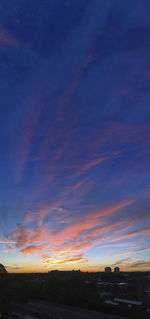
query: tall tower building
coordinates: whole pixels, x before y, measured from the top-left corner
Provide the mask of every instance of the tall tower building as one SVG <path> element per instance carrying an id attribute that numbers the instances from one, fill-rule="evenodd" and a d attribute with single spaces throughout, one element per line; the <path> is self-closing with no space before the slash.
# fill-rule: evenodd
<path id="1" fill-rule="evenodd" d="M 111 271 L 111 267 L 105 267 L 105 272 L 110 273 Z"/>

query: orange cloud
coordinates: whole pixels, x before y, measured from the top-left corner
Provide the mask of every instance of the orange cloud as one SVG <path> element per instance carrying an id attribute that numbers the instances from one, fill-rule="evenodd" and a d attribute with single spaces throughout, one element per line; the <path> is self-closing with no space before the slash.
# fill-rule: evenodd
<path id="1" fill-rule="evenodd" d="M 120 253 L 116 253 L 107 255 L 111 257 L 124 255 L 128 257 L 128 255 L 131 253 L 129 252 L 124 252 Z"/>

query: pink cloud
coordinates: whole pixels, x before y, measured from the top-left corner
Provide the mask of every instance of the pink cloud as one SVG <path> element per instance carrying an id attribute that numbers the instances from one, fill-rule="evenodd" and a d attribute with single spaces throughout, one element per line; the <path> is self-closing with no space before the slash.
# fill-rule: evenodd
<path id="1" fill-rule="evenodd" d="M 29 246 L 21 250 L 21 252 L 25 255 L 30 255 L 38 252 L 44 249 L 46 247 L 44 246 L 39 245 L 41 246 L 30 245 L 32 246 Z"/>
<path id="2" fill-rule="evenodd" d="M 15 231 L 11 233 L 10 232 L 9 238 L 13 240 L 14 239 L 17 245 L 17 246 L 20 250 L 24 249 L 27 245 L 29 245 L 33 243 L 38 243 L 44 240 L 45 233 L 45 229 L 37 229 L 39 228 L 33 229 L 28 229 L 24 226 L 22 225 L 18 225 L 20 226 L 17 226 Z"/>
<path id="3" fill-rule="evenodd" d="M 150 129 L 148 125 L 126 125 L 119 122 L 114 122 L 107 124 L 100 132 L 95 139 L 94 148 L 98 148 L 104 145 L 108 145 L 110 143 L 114 145 L 118 145 L 118 147 L 121 143 L 121 146 L 129 144 L 134 144 L 138 142 L 142 142 L 142 140 L 145 144 L 145 139 L 146 141 L 149 135 L 150 137 Z"/>
<path id="4" fill-rule="evenodd" d="M 24 226 L 20 225 L 18 226 L 17 226 L 16 230 L 10 234 L 10 238 L 13 240 L 16 240 L 17 241 L 17 245 L 20 250 L 26 243 L 28 239 L 29 234 L 29 230 L 27 230 Z"/>
<path id="5" fill-rule="evenodd" d="M 100 234 L 110 230 L 110 228 L 114 225 L 102 226 L 97 227 L 107 218 L 112 214 L 117 212 L 118 210 L 128 206 L 132 204 L 134 202 L 131 200 L 129 201 L 125 201 L 115 205 L 108 207 L 97 212 L 86 214 L 86 223 L 84 217 L 79 218 L 77 222 L 76 222 L 71 225 L 64 227 L 64 229 L 60 231 L 53 233 L 52 236 L 51 241 L 57 243 L 57 245 L 64 243 L 64 242 L 74 238 L 79 235 L 80 237 L 84 232 L 88 232 L 86 234 L 87 237 L 89 235 L 94 238 L 95 237 Z M 120 226 L 125 223 L 123 222 L 116 222 L 115 227 Z M 97 218 L 98 218 L 101 217 L 101 221 L 98 222 Z M 81 237 L 78 241 L 80 242 Z M 91 229 L 94 228 L 96 229 Z"/>
<path id="6" fill-rule="evenodd" d="M 22 44 L 12 35 L 10 33 L 9 34 L 7 30 L 1 27 L 0 28 L 0 44 L 1 44 L 13 47 L 20 49 L 24 49 Z"/>
<path id="7" fill-rule="evenodd" d="M 97 245 L 104 245 L 103 248 L 108 246 L 125 247 L 125 243 L 116 243 L 116 241 L 137 236 L 137 234 L 146 234 L 147 237 L 149 233 L 149 227 L 136 231 L 129 232 L 123 235 L 117 236 L 140 221 L 138 219 L 133 222 L 128 219 L 121 221 L 116 221 L 113 223 L 109 219 L 111 215 L 120 213 L 120 210 L 127 207 L 133 203 L 133 200 L 127 200 L 92 213 L 87 213 L 85 217 L 78 218 L 77 220 L 70 218 L 66 220 L 72 224 L 65 226 L 58 231 L 53 231 L 51 227 L 39 229 L 30 229 L 23 226 L 18 226 L 15 232 L 11 233 L 10 239 L 16 241 L 20 252 L 25 255 L 29 255 L 35 252 L 39 254 L 41 257 L 45 255 L 45 261 L 52 257 L 52 260 L 55 265 L 59 259 L 62 264 L 64 259 L 66 264 L 70 258 L 70 263 L 73 262 L 72 257 L 74 260 L 74 254 L 84 253 L 91 248 Z M 38 211 L 41 221 L 48 214 L 54 214 L 54 221 L 57 221 L 55 213 L 55 205 L 50 207 L 45 207 L 45 210 Z M 116 255 L 127 255 L 133 252 L 130 251 L 126 252 L 120 252 Z M 46 257 L 49 251 L 51 251 L 51 256 Z M 105 244 L 107 241 L 111 241 L 111 245 Z M 63 214 L 63 210 L 59 212 Z M 144 247 L 145 251 L 148 248 Z M 138 252 L 135 248 L 134 251 Z M 117 254 L 111 254 L 114 256 Z M 116 233 L 117 237 L 115 239 Z"/>
<path id="8" fill-rule="evenodd" d="M 82 168 L 82 172 L 86 171 L 95 166 L 96 166 L 104 161 L 108 160 L 109 159 L 110 159 L 109 155 L 108 157 L 105 157 L 97 159 L 83 165 Z"/>
<path id="9" fill-rule="evenodd" d="M 87 214 L 87 217 L 90 218 L 90 217 L 92 218 L 96 218 L 104 216 L 110 215 L 125 207 L 127 207 L 131 205 L 134 201 L 135 200 L 128 200 L 121 202 L 117 204 L 111 206 L 103 209 L 94 213 L 91 213 Z"/>
<path id="10" fill-rule="evenodd" d="M 97 226 L 97 222 L 95 220 L 92 225 L 91 219 L 86 223 L 82 218 L 82 222 L 80 221 L 73 225 L 69 226 L 61 231 L 53 233 L 50 236 L 48 229 L 43 229 L 41 230 L 37 229 L 30 230 L 20 226 L 11 236 L 17 239 L 17 245 L 21 252 L 25 254 L 29 254 L 33 252 L 38 252 L 42 254 L 51 248 L 52 255 L 56 254 L 63 255 L 65 259 L 66 254 L 70 253 L 69 254 L 82 252 L 92 247 L 100 241 L 100 237 L 105 235 L 105 233 L 109 232 L 114 229 L 118 229 L 125 224 L 122 222 L 117 222 L 113 224 L 104 226 L 100 226 L 93 229 L 91 228 Z M 37 243 L 41 243 L 42 239 L 45 243 L 42 245 L 34 245 Z M 86 241 L 85 236 L 84 232 L 86 232 Z M 115 206 L 118 208 L 118 205 Z"/>
<path id="11" fill-rule="evenodd" d="M 97 158 L 87 161 L 87 162 L 83 164 L 77 163 L 76 165 L 76 163 L 72 166 L 68 166 L 68 169 L 71 169 L 72 171 L 73 176 L 75 176 L 77 177 L 83 174 L 88 171 L 92 168 L 104 162 L 114 158 L 122 156 L 120 151 L 117 152 L 113 152 L 106 155 L 107 154 L 103 154 L 99 157 L 98 155 L 94 156 Z M 93 145 L 91 148 L 92 151 L 93 147 Z"/>

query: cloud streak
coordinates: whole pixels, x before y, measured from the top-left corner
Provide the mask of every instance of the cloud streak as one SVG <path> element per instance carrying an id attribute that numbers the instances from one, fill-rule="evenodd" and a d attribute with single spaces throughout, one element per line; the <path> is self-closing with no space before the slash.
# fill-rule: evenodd
<path id="1" fill-rule="evenodd" d="M 0 244 L 16 244 L 18 242 L 12 241 L 0 241 Z"/>

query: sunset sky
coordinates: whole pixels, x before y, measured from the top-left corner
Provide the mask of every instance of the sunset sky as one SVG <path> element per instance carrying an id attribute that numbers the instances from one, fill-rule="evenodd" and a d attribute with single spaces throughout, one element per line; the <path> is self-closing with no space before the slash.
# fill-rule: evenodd
<path id="1" fill-rule="evenodd" d="M 0 263 L 4 264 L 9 272 L 46 272 L 52 269 L 64 270 L 71 269 L 79 269 L 85 271 L 102 271 L 105 266 L 118 267 L 125 271 L 150 270 L 150 0 L 0 0 L 0 171 Z"/>

